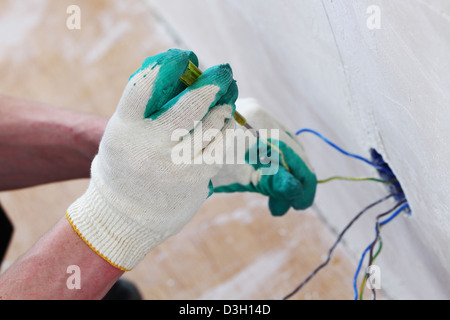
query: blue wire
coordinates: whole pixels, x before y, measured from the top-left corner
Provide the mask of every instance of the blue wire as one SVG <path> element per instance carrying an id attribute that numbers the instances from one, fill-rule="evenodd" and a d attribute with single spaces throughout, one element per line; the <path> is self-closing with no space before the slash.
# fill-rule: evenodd
<path id="1" fill-rule="evenodd" d="M 351 153 L 344 150 L 332 142 L 330 141 L 321 134 L 316 131 L 315 131 L 311 129 L 305 128 L 296 132 L 296 136 L 304 132 L 309 132 L 314 134 L 319 137 L 323 140 L 328 144 L 345 155 L 355 158 L 364 162 L 380 170 L 385 171 L 387 170 L 383 167 L 361 156 L 354 154 Z"/>
<path id="2" fill-rule="evenodd" d="M 372 245 L 372 242 L 364 251 L 359 262 L 357 269 L 355 273 L 353 281 L 353 285 L 354 293 L 355 293 L 354 300 L 358 300 L 357 277 L 358 278 L 362 265 L 365 256 L 370 249 Z M 390 217 L 383 221 L 379 223 L 379 227 L 383 226 L 391 221 L 400 213 L 405 209 L 409 207 L 408 203 L 405 203 L 399 207 Z"/>
<path id="3" fill-rule="evenodd" d="M 371 243 L 364 251 L 359 262 L 355 275 L 354 274 L 353 284 L 354 294 L 355 292 L 354 300 L 358 300 L 358 296 L 357 281 L 358 276 L 362 266 L 363 261 L 365 257 L 365 256 L 370 249 L 372 245 Z"/>
<path id="4" fill-rule="evenodd" d="M 383 221 L 379 223 L 379 225 L 380 227 L 388 223 L 392 220 L 403 210 L 409 207 L 408 203 L 405 203 L 399 207 L 396 212 L 393 213 L 390 217 Z"/>

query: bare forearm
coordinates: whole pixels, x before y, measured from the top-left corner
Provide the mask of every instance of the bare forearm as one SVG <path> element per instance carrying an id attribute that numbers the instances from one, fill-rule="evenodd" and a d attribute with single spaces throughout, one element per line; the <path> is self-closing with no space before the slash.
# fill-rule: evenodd
<path id="1" fill-rule="evenodd" d="M 90 165 L 97 151 L 99 143 L 108 119 L 105 117 L 66 110 L 31 101 L 13 98 L 0 95 L 0 191 L 20 188 L 64 180 L 89 177 Z"/>
<path id="2" fill-rule="evenodd" d="M 54 228 L 50 231 L 27 253 L 0 277 L 0 299 L 89 299 L 101 299 L 124 272 L 114 267 L 94 252 L 75 232 L 67 220 L 63 217 Z M 79 279 L 79 289 L 74 285 Z M 73 266 L 79 271 L 70 271 Z"/>
<path id="3" fill-rule="evenodd" d="M 104 117 L 66 110 L 31 101 L 7 97 L 0 95 L 0 190 L 8 190 L 70 179 L 89 177 L 91 162 L 98 150 L 98 146 L 108 119 Z M 0 299 L 101 299 L 124 272 L 111 265 L 92 250 L 75 232 L 64 217 L 54 228 L 42 238 L 39 242 L 0 277 Z M 79 276 L 80 288 L 69 285 L 68 278 Z M 78 269 L 80 274 L 71 274 L 70 266 Z"/>

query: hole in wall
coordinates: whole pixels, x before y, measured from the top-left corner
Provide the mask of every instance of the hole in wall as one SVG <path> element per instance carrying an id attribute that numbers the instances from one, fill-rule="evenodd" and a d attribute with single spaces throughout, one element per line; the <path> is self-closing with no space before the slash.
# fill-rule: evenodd
<path id="1" fill-rule="evenodd" d="M 382 168 L 377 168 L 378 173 L 383 180 L 388 180 L 393 182 L 387 185 L 389 189 L 390 193 L 394 193 L 394 199 L 399 202 L 406 200 L 404 192 L 399 181 L 390 167 L 385 161 L 380 153 L 376 149 L 372 148 L 370 151 L 371 158 L 374 163 Z M 408 213 L 411 210 L 408 208 Z"/>

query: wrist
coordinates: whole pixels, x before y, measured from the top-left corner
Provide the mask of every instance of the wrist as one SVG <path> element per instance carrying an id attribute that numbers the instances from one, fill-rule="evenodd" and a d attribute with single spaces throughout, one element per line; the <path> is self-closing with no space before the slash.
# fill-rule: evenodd
<path id="1" fill-rule="evenodd" d="M 85 160 L 87 164 L 87 170 L 84 170 L 85 177 L 89 177 L 90 165 L 98 151 L 99 145 L 105 129 L 109 119 L 107 117 L 94 115 L 81 114 L 77 114 L 76 120 L 66 124 L 68 132 L 70 136 L 71 144 L 73 147 L 79 154 L 80 158 Z"/>

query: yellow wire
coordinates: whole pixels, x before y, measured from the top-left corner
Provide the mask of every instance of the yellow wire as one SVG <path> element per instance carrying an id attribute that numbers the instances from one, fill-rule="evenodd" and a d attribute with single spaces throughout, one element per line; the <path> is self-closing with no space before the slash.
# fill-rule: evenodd
<path id="1" fill-rule="evenodd" d="M 394 179 L 390 180 L 386 180 L 369 177 L 364 177 L 360 178 L 356 177 L 355 177 L 333 176 L 326 179 L 316 181 L 318 182 L 316 183 L 325 183 L 333 180 L 337 180 L 358 181 L 373 181 L 383 183 L 392 183 L 398 180 Z M 289 166 L 288 166 L 283 153 L 280 149 L 267 140 L 267 144 L 277 151 L 280 155 L 280 156 L 282 163 L 286 169 L 290 172 Z"/>
<path id="2" fill-rule="evenodd" d="M 281 159 L 282 162 L 285 168 L 290 172 L 290 170 L 288 166 L 286 161 L 285 160 L 283 152 L 277 147 L 273 145 L 270 141 L 267 140 L 267 144 L 271 146 L 273 148 L 279 152 Z"/>
<path id="3" fill-rule="evenodd" d="M 334 176 L 329 178 L 316 181 L 319 183 L 325 183 L 334 180 L 338 180 L 357 181 L 374 181 L 384 183 L 392 183 L 396 181 L 396 179 L 390 180 L 385 180 L 369 177 L 357 178 L 359 177 L 350 177 L 338 176 Z"/>

